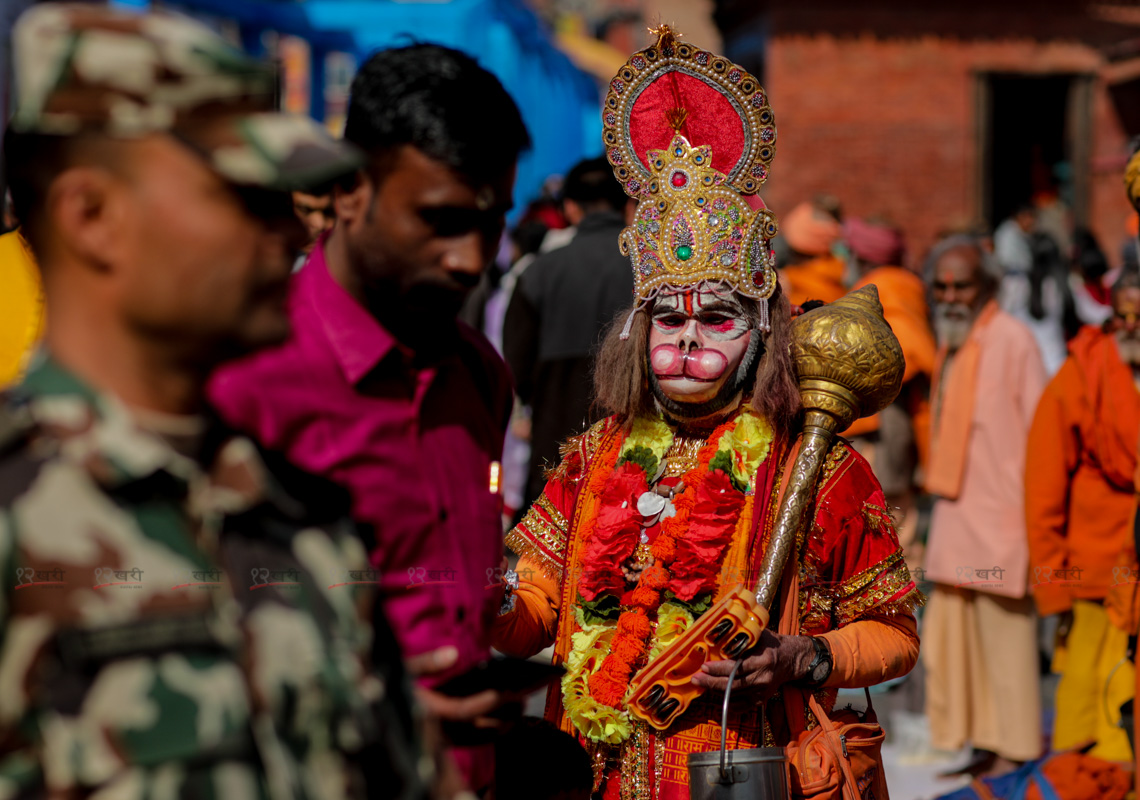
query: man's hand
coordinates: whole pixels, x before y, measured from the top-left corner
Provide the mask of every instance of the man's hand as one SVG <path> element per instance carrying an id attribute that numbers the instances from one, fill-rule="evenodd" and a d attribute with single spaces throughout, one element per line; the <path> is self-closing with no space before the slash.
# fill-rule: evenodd
<path id="1" fill-rule="evenodd" d="M 737 672 L 732 687 L 733 693 L 743 690 L 766 700 L 784 684 L 802 679 L 807 675 L 815 656 L 815 649 L 809 636 L 786 636 L 764 630 L 756 646 L 750 650 Z M 692 680 L 694 684 L 707 688 L 723 691 L 728 687 L 728 677 L 735 663 L 732 659 L 705 663 Z"/>
<path id="2" fill-rule="evenodd" d="M 443 720 L 474 723 L 476 727 L 490 727 L 492 721 L 487 719 L 485 715 L 502 705 L 504 701 L 502 693 L 490 689 L 465 697 L 453 697 L 416 685 L 415 690 L 417 699 L 429 713 Z M 407 659 L 407 669 L 413 677 L 422 677 L 436 675 L 444 672 L 454 665 L 459 654 L 455 647 L 444 647 Z"/>
<path id="3" fill-rule="evenodd" d="M 432 715 L 446 722 L 465 724 L 477 729 L 499 728 L 520 716 L 525 695 L 514 692 L 502 692 L 490 689 L 465 697 L 453 697 L 416 685 L 415 690 L 417 700 Z M 444 672 L 454 665 L 458 656 L 456 648 L 448 646 L 407 659 L 408 670 L 415 677 L 436 675 Z"/>

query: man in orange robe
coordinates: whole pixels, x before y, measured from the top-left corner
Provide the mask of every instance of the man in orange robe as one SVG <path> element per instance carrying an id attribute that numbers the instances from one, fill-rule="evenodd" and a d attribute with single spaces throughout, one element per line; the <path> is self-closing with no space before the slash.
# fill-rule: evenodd
<path id="1" fill-rule="evenodd" d="M 858 420 L 844 433 L 869 461 L 898 523 L 900 541 L 912 566 L 921 563 L 921 546 L 917 543 L 916 466 L 924 466 L 929 447 L 929 392 L 936 354 L 936 345 L 930 324 L 925 284 L 914 272 L 901 266 L 905 252 L 902 234 L 897 228 L 883 221 L 848 218 L 844 224 L 844 237 L 860 274 L 853 291 L 868 285 L 876 285 L 884 314 L 903 350 L 905 365 L 902 387 L 896 400 L 880 413 Z"/>
<path id="2" fill-rule="evenodd" d="M 612 85 L 604 118 L 615 147 L 608 155 L 629 193 L 640 197 L 636 218 L 621 240 L 635 267 L 635 304 L 602 343 L 595 378 L 598 404 L 611 415 L 568 442 L 540 497 L 506 541 L 521 558 L 493 632 L 494 647 L 512 656 L 528 657 L 551 645 L 567 675 L 548 694 L 547 718 L 580 738 L 592 754 L 598 791 L 605 799 L 689 800 L 688 754 L 720 749 L 722 703 L 732 661 L 707 662 L 692 680 L 707 691 L 660 732 L 632 714 L 624 700 L 631 681 L 716 602 L 740 585 L 754 592 L 799 435 L 800 401 L 791 354 L 791 309 L 776 280 L 769 240 L 776 227 L 769 212 L 750 209 L 741 195 L 755 190 L 766 163 L 750 163 L 727 144 L 697 146 L 730 122 L 704 116 L 712 102 L 675 109 L 677 98 L 704 96 L 715 77 L 694 68 L 717 57 L 665 35 L 653 49 L 636 54 Z M 830 712 L 839 688 L 869 686 L 906 674 L 917 660 L 918 643 L 913 609 L 922 599 L 906 567 L 882 492 L 866 461 L 840 440 L 827 453 L 801 539 L 785 573 L 780 611 L 754 648 L 742 655 L 725 727 L 729 750 L 785 745 L 818 724 L 802 703 L 811 694 Z M 762 135 L 774 140 L 770 111 L 753 77 L 728 64 L 726 87 Z M 882 798 L 882 774 L 872 770 L 853 793 Z"/>
<path id="3" fill-rule="evenodd" d="M 1058 751 L 1097 741 L 1093 754 L 1112 760 L 1126 760 L 1131 756 L 1126 734 L 1106 717 L 1102 696 L 1108 688 L 1114 709 L 1131 695 L 1131 682 L 1123 672 L 1109 683 L 1109 677 L 1126 653 L 1127 633 L 1111 625 L 1104 606 L 1121 553 L 1130 546 L 1140 421 L 1140 392 L 1137 388 L 1137 374 L 1140 370 L 1140 275 L 1129 270 L 1112 289 L 1113 317 L 1102 327 L 1085 326 L 1070 344 L 1070 355 L 1043 393 L 1029 435 L 1026 476 L 1026 513 L 1036 606 L 1040 615 L 1062 615 L 1060 629 L 1068 633 L 1057 696 L 1053 745 Z"/>
<path id="4" fill-rule="evenodd" d="M 840 239 L 842 230 L 838 221 L 828 210 L 813 202 L 804 202 L 795 207 L 781 222 L 780 231 L 790 251 L 787 261 L 781 265 L 781 281 L 792 305 L 801 305 L 810 300 L 834 302 L 847 292 L 844 282 L 846 267 L 845 262 L 833 253 L 833 248 Z"/>

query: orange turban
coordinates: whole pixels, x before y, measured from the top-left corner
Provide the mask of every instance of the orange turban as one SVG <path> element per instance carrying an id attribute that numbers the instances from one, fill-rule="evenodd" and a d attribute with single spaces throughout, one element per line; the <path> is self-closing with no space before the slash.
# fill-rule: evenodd
<path id="1" fill-rule="evenodd" d="M 779 222 L 779 228 L 790 248 L 803 255 L 814 256 L 824 255 L 830 252 L 833 245 L 841 236 L 841 226 L 827 213 L 817 209 L 807 201 L 797 206 Z"/>

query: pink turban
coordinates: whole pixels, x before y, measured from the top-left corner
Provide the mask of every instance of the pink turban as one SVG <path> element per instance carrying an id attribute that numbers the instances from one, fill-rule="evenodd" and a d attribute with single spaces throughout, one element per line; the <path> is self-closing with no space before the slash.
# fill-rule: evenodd
<path id="1" fill-rule="evenodd" d="M 811 203 L 805 202 L 797 206 L 783 218 L 779 220 L 779 229 L 791 249 L 803 255 L 814 256 L 824 255 L 830 252 L 833 244 L 841 237 L 841 226 L 828 214 L 815 208 Z"/>
<path id="2" fill-rule="evenodd" d="M 904 253 L 904 239 L 897 229 L 882 223 L 869 222 L 856 218 L 849 218 L 844 222 L 843 229 L 844 237 L 850 250 L 858 259 L 869 262 L 876 266 L 901 266 Z"/>

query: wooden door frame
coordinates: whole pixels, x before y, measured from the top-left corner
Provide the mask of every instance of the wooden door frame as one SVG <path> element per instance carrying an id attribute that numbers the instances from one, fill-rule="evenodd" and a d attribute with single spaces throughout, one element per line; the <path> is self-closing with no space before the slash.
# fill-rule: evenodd
<path id="1" fill-rule="evenodd" d="M 997 77 L 1067 77 L 1069 81 L 1064 135 L 1067 153 L 1072 169 L 1073 193 L 1071 212 L 1075 226 L 1087 226 L 1089 221 L 1092 141 L 1092 108 L 1095 74 L 1066 71 L 1043 71 L 975 70 L 974 75 L 974 140 L 975 148 L 974 213 L 978 219 L 988 222 L 992 216 L 993 102 L 992 78 Z"/>

